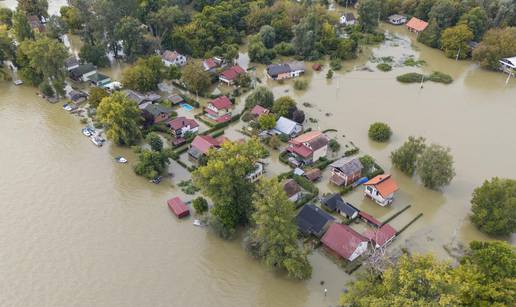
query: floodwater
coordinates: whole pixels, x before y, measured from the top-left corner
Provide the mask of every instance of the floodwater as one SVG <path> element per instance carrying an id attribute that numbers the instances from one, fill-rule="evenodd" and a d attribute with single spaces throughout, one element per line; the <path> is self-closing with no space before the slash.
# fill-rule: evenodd
<path id="1" fill-rule="evenodd" d="M 239 241 L 223 241 L 205 229 L 193 227 L 190 219 L 179 221 L 171 215 L 165 204 L 166 199 L 176 195 L 189 199 L 173 184 L 189 175 L 176 164 L 171 165 L 175 178 L 156 186 L 133 174 L 131 166 L 114 163 L 113 156 L 124 155 L 132 162 L 136 159 L 130 150 L 110 145 L 98 149 L 81 133 L 79 120 L 61 109 L 60 105 L 48 104 L 35 95 L 35 89 L 27 86 L 16 87 L 9 82 L 0 82 L 0 128 L 3 133 L 0 156 L 0 276 L 0 306 L 334 306 L 349 276 L 317 250 L 310 256 L 314 271 L 312 280 L 296 283 L 270 271 L 246 254 Z M 516 123 L 516 79 L 505 85 L 505 75 L 481 70 L 470 62 L 458 62 L 445 58 L 440 52 L 415 43 L 412 47 L 405 29 L 385 26 L 387 30 L 397 33 L 400 38 L 390 40 L 346 65 L 331 81 L 325 80 L 326 71 L 306 74 L 311 83 L 306 91 L 293 91 L 292 82 L 281 84 L 265 81 L 278 96 L 291 94 L 299 103 L 310 102 L 314 107 L 302 107 L 317 123 L 311 124 L 314 128 L 339 130 L 331 135 L 343 144 L 351 141 L 365 153 L 372 155 L 399 183 L 401 190 L 392 207 L 382 208 L 363 198 L 359 190 L 348 195 L 345 199 L 383 220 L 409 203 L 412 207 L 390 223 L 399 229 L 420 212 L 425 214 L 395 241 L 395 245 L 422 252 L 430 251 L 445 257 L 444 244 L 489 238 L 478 232 L 468 221 L 470 195 L 474 188 L 490 177 L 516 177 Z M 428 191 L 416 180 L 391 169 L 389 154 L 410 135 L 423 136 L 431 142 L 449 146 L 454 156 L 457 175 L 450 185 L 439 192 Z M 454 81 L 450 86 L 426 82 L 422 90 L 417 84 L 405 85 L 397 83 L 394 77 L 405 71 L 437 70 L 453 75 Z M 429 63 L 421 68 L 396 67 L 389 73 L 379 72 L 367 59 L 371 53 L 377 56 L 392 56 L 397 60 L 410 54 Z M 368 141 L 367 128 L 373 121 L 386 121 L 395 133 L 389 144 L 381 145 Z M 328 171 L 319 187 L 324 192 L 335 189 L 327 183 Z M 373 72 L 353 69 L 364 64 L 372 68 Z M 118 66 L 111 74 L 116 77 L 121 71 Z M 323 296 L 323 288 L 328 288 L 328 297 Z M 11 5 L 16 1 L 5 1 L 1 5 Z M 270 173 L 284 172 L 273 169 Z"/>

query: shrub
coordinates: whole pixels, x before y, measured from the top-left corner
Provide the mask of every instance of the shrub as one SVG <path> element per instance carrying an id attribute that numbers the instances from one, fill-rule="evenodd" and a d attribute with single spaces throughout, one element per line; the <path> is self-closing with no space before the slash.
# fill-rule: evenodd
<path id="1" fill-rule="evenodd" d="M 152 150 L 157 151 L 161 151 L 163 148 L 163 142 L 160 136 L 156 133 L 154 132 L 152 132 L 147 135 L 146 139 L 149 144 L 150 145 Z"/>
<path id="2" fill-rule="evenodd" d="M 434 72 L 428 76 L 427 79 L 431 81 L 440 83 L 449 84 L 453 82 L 453 78 L 449 75 L 445 74 L 441 72 Z"/>
<path id="3" fill-rule="evenodd" d="M 330 66 L 332 70 L 337 71 L 341 69 L 342 68 L 342 64 L 340 59 L 336 58 L 335 58 L 330 61 Z"/>
<path id="4" fill-rule="evenodd" d="M 416 167 L 416 163 L 419 157 L 426 147 L 425 139 L 421 137 L 416 138 L 411 135 L 406 142 L 399 148 L 391 153 L 391 160 L 394 166 L 401 170 L 404 173 L 412 177 Z"/>
<path id="5" fill-rule="evenodd" d="M 43 95 L 47 96 L 48 97 L 53 97 L 55 93 L 54 94 L 54 90 L 51 85 L 47 82 L 44 82 L 40 84 L 39 88 Z"/>
<path id="6" fill-rule="evenodd" d="M 332 69 L 328 70 L 328 71 L 326 75 L 327 80 L 328 79 L 332 79 L 333 78 L 333 74 L 334 74 Z"/>
<path id="7" fill-rule="evenodd" d="M 368 134 L 369 138 L 375 141 L 380 142 L 385 142 L 389 140 L 392 134 L 392 130 L 391 129 L 387 124 L 380 122 L 374 122 L 370 127 L 368 131 Z"/>
<path id="8" fill-rule="evenodd" d="M 414 67 L 414 66 L 418 67 L 423 65 L 427 63 L 423 60 L 416 60 L 412 57 L 410 57 L 406 59 L 403 64 L 407 66 L 409 66 Z"/>
<path id="9" fill-rule="evenodd" d="M 294 89 L 299 90 L 305 90 L 308 86 L 308 82 L 307 80 L 299 79 L 294 81 Z"/>
<path id="10" fill-rule="evenodd" d="M 399 82 L 404 83 L 418 83 L 422 81 L 422 80 L 425 81 L 425 76 L 421 74 L 417 73 L 408 73 L 401 75 L 396 78 Z"/>
<path id="11" fill-rule="evenodd" d="M 390 65 L 386 63 L 381 63 L 376 66 L 379 70 L 380 70 L 384 72 L 390 71 L 392 69 L 391 65 Z"/>
<path id="12" fill-rule="evenodd" d="M 195 210 L 197 214 L 202 214 L 208 211 L 208 203 L 206 199 L 202 197 L 196 197 L 198 198 L 194 199 L 192 203 Z"/>
<path id="13" fill-rule="evenodd" d="M 329 142 L 328 147 L 329 147 L 331 151 L 335 152 L 339 151 L 341 146 L 336 139 L 331 139 Z"/>
<path id="14" fill-rule="evenodd" d="M 420 177 L 425 187 L 432 189 L 438 189 L 443 186 L 449 184 L 455 175 L 453 164 L 453 158 L 450 153 L 450 149 L 434 144 L 432 144 L 425 149 L 418 159 L 416 172 Z"/>

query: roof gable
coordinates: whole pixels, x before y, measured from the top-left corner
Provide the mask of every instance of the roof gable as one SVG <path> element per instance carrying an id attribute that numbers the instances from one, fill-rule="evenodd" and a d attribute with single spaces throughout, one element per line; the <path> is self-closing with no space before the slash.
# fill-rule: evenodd
<path id="1" fill-rule="evenodd" d="M 215 99 L 210 102 L 215 108 L 220 109 L 228 109 L 232 107 L 232 103 L 231 102 L 227 96 L 221 96 Z"/>
<path id="2" fill-rule="evenodd" d="M 334 223 L 329 228 L 321 240 L 322 243 L 342 257 L 349 259 L 362 242 L 367 242 L 367 238 L 364 237 L 358 233 L 350 227 L 346 225 Z"/>
<path id="3" fill-rule="evenodd" d="M 236 65 L 224 71 L 220 74 L 220 77 L 222 77 L 227 80 L 231 80 L 229 81 L 235 80 L 238 75 L 246 72 L 245 71 L 242 67 L 238 66 L 240 65 Z"/>

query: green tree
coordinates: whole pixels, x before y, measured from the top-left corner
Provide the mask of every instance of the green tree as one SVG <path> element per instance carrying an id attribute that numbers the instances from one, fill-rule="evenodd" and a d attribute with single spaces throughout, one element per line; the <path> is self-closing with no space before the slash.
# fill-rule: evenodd
<path id="1" fill-rule="evenodd" d="M 206 92 L 211 84 L 211 79 L 209 73 L 207 72 L 198 64 L 191 62 L 185 66 L 182 70 L 181 76 L 187 87 L 191 92 L 198 94 L 202 94 Z"/>
<path id="2" fill-rule="evenodd" d="M 331 69 L 329 69 L 326 75 L 326 79 L 332 79 L 334 74 L 333 70 Z"/>
<path id="3" fill-rule="evenodd" d="M 159 89 L 158 88 L 158 85 L 161 81 L 164 74 L 165 68 L 160 59 L 158 64 L 155 59 L 160 57 L 155 56 L 147 59 L 141 59 L 133 66 L 128 68 L 123 72 L 122 77 L 122 82 L 126 88 L 127 88 L 142 92 L 147 92 Z"/>
<path id="4" fill-rule="evenodd" d="M 380 122 L 376 122 L 372 124 L 371 124 L 369 128 L 368 133 L 369 138 L 375 141 L 380 142 L 385 142 L 389 140 L 392 134 L 392 131 L 390 127 L 385 123 Z"/>
<path id="5" fill-rule="evenodd" d="M 253 206 L 255 210 L 252 216 L 252 226 L 249 232 L 248 245 L 250 250 L 253 255 L 261 258 L 266 265 L 272 268 L 279 268 L 287 271 L 290 277 L 298 279 L 305 279 L 310 278 L 312 269 L 305 252 L 300 249 L 297 240 L 297 227 L 294 222 L 295 214 L 295 210 L 293 205 L 288 199 L 282 187 L 275 178 L 273 179 L 262 179 L 258 184 L 256 191 L 253 196 Z"/>
<path id="6" fill-rule="evenodd" d="M 138 157 L 138 163 L 134 166 L 134 170 L 137 175 L 142 176 L 148 179 L 153 179 L 161 175 L 165 170 L 169 161 L 168 156 L 161 152 L 154 151 L 148 150 L 142 150 Z"/>
<path id="7" fill-rule="evenodd" d="M 276 38 L 275 30 L 272 26 L 266 25 L 265 25 L 261 27 L 259 34 L 260 37 L 262 42 L 266 48 L 271 48 L 274 46 Z"/>
<path id="8" fill-rule="evenodd" d="M 425 139 L 421 137 L 416 138 L 411 135 L 406 142 L 399 148 L 391 153 L 391 160 L 394 166 L 396 167 L 406 174 L 412 176 L 416 169 L 416 163 L 419 157 L 423 152 L 426 147 L 425 143 Z"/>
<path id="9" fill-rule="evenodd" d="M 272 135 L 268 140 L 268 146 L 274 149 L 278 149 L 281 144 L 281 141 L 277 135 Z"/>
<path id="10" fill-rule="evenodd" d="M 339 142 L 335 139 L 331 139 L 328 145 L 331 151 L 334 152 L 338 152 L 340 150 L 341 146 Z"/>
<path id="11" fill-rule="evenodd" d="M 209 207 L 208 208 L 208 203 L 206 199 L 202 197 L 198 197 L 192 201 L 193 205 L 194 208 L 197 214 L 203 214 L 208 211 Z"/>
<path id="12" fill-rule="evenodd" d="M 436 22 L 439 29 L 445 29 L 452 26 L 456 23 L 458 17 L 458 13 L 456 5 L 453 0 L 437 0 L 430 11 L 428 15 L 430 20 L 434 19 Z"/>
<path id="13" fill-rule="evenodd" d="M 155 151 L 159 152 L 162 151 L 163 147 L 163 142 L 161 138 L 157 133 L 153 132 L 151 132 L 146 136 L 146 140 L 149 144 L 150 145 L 152 150 Z"/>
<path id="14" fill-rule="evenodd" d="M 123 18 L 116 24 L 115 31 L 115 35 L 116 39 L 123 41 L 123 50 L 126 57 L 131 61 L 135 59 L 143 53 L 143 45 L 144 39 L 143 34 L 142 25 L 136 18 L 129 16 Z"/>
<path id="15" fill-rule="evenodd" d="M 179 67 L 174 65 L 171 65 L 168 70 L 167 74 L 167 78 L 171 80 L 179 80 L 181 77 L 181 71 Z"/>
<path id="16" fill-rule="evenodd" d="M 425 187 L 432 189 L 438 189 L 441 187 L 449 184 L 455 175 L 453 164 L 453 158 L 449 149 L 436 144 L 431 144 L 430 146 L 426 147 L 418 159 L 416 171 L 420 177 Z"/>
<path id="17" fill-rule="evenodd" d="M 482 185 L 474 190 L 471 202 L 472 206 L 472 212 L 471 221 L 482 231 L 490 235 L 508 235 L 516 231 L 516 180 L 508 179 L 503 179 L 494 177 L 489 181 L 485 181 Z"/>
<path id="18" fill-rule="evenodd" d="M 473 54 L 473 59 L 479 62 L 482 67 L 494 70 L 498 70 L 500 66 L 499 61 L 501 58 L 513 56 L 516 54 L 516 27 L 508 27 L 502 29 L 494 28 L 487 31 L 484 36 L 482 41 L 477 48 L 474 49 Z"/>
<path id="19" fill-rule="evenodd" d="M 248 53 L 249 57 L 252 62 L 255 62 L 267 64 L 271 62 L 276 56 L 274 49 L 267 49 L 263 43 L 264 42 L 252 40 L 251 38 L 251 43 L 249 44 Z"/>
<path id="20" fill-rule="evenodd" d="M 0 63 L 1 63 L 5 60 L 9 60 L 7 59 L 13 60 L 15 57 L 15 47 L 14 43 L 12 39 L 9 35 L 8 33 L 7 26 L 3 25 L 0 25 Z"/>
<path id="21" fill-rule="evenodd" d="M 339 41 L 335 55 L 338 58 L 342 60 L 347 60 L 355 58 L 357 53 L 358 45 L 356 41 L 351 39 L 343 39 Z"/>
<path id="22" fill-rule="evenodd" d="M 320 58 L 321 55 L 316 45 L 320 38 L 321 24 L 314 12 L 310 12 L 296 25 L 293 28 L 294 37 L 292 41 L 295 50 L 297 55 L 301 56 L 308 60 L 314 60 Z"/>
<path id="23" fill-rule="evenodd" d="M 417 1 L 417 6 L 415 9 L 414 15 L 420 19 L 424 20 L 428 20 L 429 18 L 429 14 L 432 8 L 436 1 L 437 0 L 420 0 L 422 1 Z"/>
<path id="24" fill-rule="evenodd" d="M 54 89 L 52 87 L 48 82 L 44 81 L 39 85 L 39 89 L 44 96 L 49 97 L 54 97 L 55 93 Z"/>
<path id="25" fill-rule="evenodd" d="M 276 123 L 276 118 L 274 114 L 262 114 L 258 119 L 259 125 L 262 130 L 269 130 L 275 127 Z"/>
<path id="26" fill-rule="evenodd" d="M 462 15 L 459 21 L 459 24 L 464 24 L 470 29 L 474 36 L 474 41 L 480 41 L 483 35 L 488 27 L 488 19 L 487 15 L 485 11 L 482 7 L 475 7 L 466 13 Z"/>
<path id="27" fill-rule="evenodd" d="M 266 108 L 272 108 L 274 101 L 274 96 L 272 92 L 268 88 L 263 86 L 259 86 L 248 96 L 247 97 L 245 101 L 245 105 L 246 109 L 251 109 L 256 105 L 260 105 Z"/>
<path id="28" fill-rule="evenodd" d="M 0 8 L 0 25 L 4 25 L 8 27 L 6 28 L 10 28 L 12 27 L 12 23 L 13 11 L 8 8 Z"/>
<path id="29" fill-rule="evenodd" d="M 110 65 L 109 60 L 106 54 L 106 49 L 99 45 L 93 45 L 86 43 L 81 48 L 79 53 L 79 57 L 82 62 L 91 63 L 99 67 L 106 67 Z"/>
<path id="30" fill-rule="evenodd" d="M 102 100 L 102 99 L 109 96 L 109 94 L 105 89 L 98 87 L 92 87 L 89 92 L 88 100 L 89 106 L 96 109 Z"/>
<path id="31" fill-rule="evenodd" d="M 474 38 L 473 34 L 466 25 L 463 24 L 445 29 L 442 33 L 441 40 L 441 49 L 444 50 L 446 56 L 450 58 L 456 58 L 463 59 L 467 58 L 468 54 L 468 42 Z"/>
<path id="32" fill-rule="evenodd" d="M 359 18 L 358 19 L 362 29 L 368 32 L 373 32 L 377 26 L 380 18 L 381 11 L 381 2 L 378 0 L 364 0 L 360 1 L 358 11 Z"/>
<path id="33" fill-rule="evenodd" d="M 201 166 L 194 171 L 192 175 L 196 186 L 201 187 L 202 193 L 214 201 L 214 206 L 211 210 L 212 218 L 211 216 L 210 223 L 218 234 L 222 237 L 229 238 L 233 236 L 238 226 L 247 223 L 251 212 L 251 196 L 254 190 L 254 185 L 244 177 L 255 169 L 255 163 L 266 154 L 266 151 L 257 139 L 252 139 L 246 142 L 226 142 L 222 145 L 220 150 L 211 150 L 208 154 L 207 162 L 205 166 Z"/>
<path id="34" fill-rule="evenodd" d="M 48 1 L 46 0 L 18 0 L 17 10 L 19 10 L 23 12 L 27 15 L 32 15 L 40 17 L 48 17 Z"/>
<path id="35" fill-rule="evenodd" d="M 441 31 L 435 18 L 429 21 L 429 24 L 427 28 L 422 32 L 418 34 L 417 40 L 422 43 L 430 47 L 435 48 L 439 48 L 441 33 Z"/>
<path id="36" fill-rule="evenodd" d="M 240 87 L 245 88 L 249 88 L 251 85 L 252 81 L 250 76 L 246 73 L 242 73 L 238 75 L 237 76 L 235 80 L 235 84 Z"/>
<path id="37" fill-rule="evenodd" d="M 60 14 L 66 24 L 71 31 L 72 33 L 76 33 L 81 30 L 82 30 L 84 21 L 83 16 L 80 11 L 76 7 L 68 6 L 62 6 L 60 9 Z"/>
<path id="38" fill-rule="evenodd" d="M 272 112 L 276 114 L 278 117 L 283 116 L 287 117 L 293 108 L 296 108 L 296 103 L 294 99 L 288 96 L 282 96 L 274 101 L 272 108 Z"/>
<path id="39" fill-rule="evenodd" d="M 96 118 L 102 123 L 106 129 L 106 133 L 107 137 L 117 144 L 120 145 L 134 145 L 141 137 L 141 132 L 139 126 L 141 122 L 141 114 L 136 103 L 128 98 L 122 92 L 116 92 L 112 95 L 102 99 L 97 109 Z"/>
<path id="40" fill-rule="evenodd" d="M 34 34 L 31 28 L 27 18 L 23 11 L 18 10 L 14 12 L 13 19 L 13 28 L 16 38 L 18 42 L 21 42 L 28 39 L 32 39 L 34 38 Z"/>

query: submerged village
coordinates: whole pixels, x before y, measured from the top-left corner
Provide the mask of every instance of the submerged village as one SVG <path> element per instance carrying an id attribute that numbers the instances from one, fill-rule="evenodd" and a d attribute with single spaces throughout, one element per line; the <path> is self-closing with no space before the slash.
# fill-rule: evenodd
<path id="1" fill-rule="evenodd" d="M 366 151 L 347 135 L 346 125 L 355 110 L 344 105 L 320 104 L 318 94 L 304 97 L 317 83 L 335 87 L 336 100 L 354 99 L 343 90 L 348 72 L 385 74 L 376 80 L 392 80 L 416 91 L 438 91 L 456 81 L 445 71 L 429 71 L 411 47 L 416 41 L 435 49 L 436 56 L 478 63 L 477 70 L 485 70 L 500 79 L 500 88 L 514 88 L 516 67 L 516 4 L 505 1 L 411 0 L 309 1 L 122 1 L 76 0 L 65 2 L 57 14 L 49 16 L 47 0 L 18 1 L 16 9 L 0 9 L 0 77 L 18 87 L 33 87 L 43 104 L 47 102 L 76 117 L 83 127 L 76 135 L 90 140 L 92 146 L 125 148 L 111 158 L 118 167 L 132 169 L 144 187 L 157 185 L 171 191 L 159 206 L 176 222 L 191 225 L 192 231 L 212 232 L 223 240 L 240 240 L 244 250 L 282 278 L 309 280 L 314 274 L 309 257 L 318 252 L 330 261 L 333 274 L 346 274 L 347 285 L 327 285 L 325 276 L 316 281 L 324 298 L 332 288 L 339 306 L 474 305 L 512 306 L 515 302 L 516 260 L 512 237 L 516 229 L 516 179 L 489 177 L 471 194 L 469 220 L 488 240 L 459 243 L 455 224 L 437 257 L 430 254 L 435 246 L 429 234 L 419 234 L 432 210 L 417 203 L 421 198 L 398 197 L 406 186 L 418 184 L 417 192 L 438 202 L 457 174 L 453 152 L 447 145 L 413 134 L 389 154 L 389 164 Z M 383 149 L 399 132 L 386 120 L 369 122 L 362 133 L 372 147 Z M 427 240 L 413 241 L 414 233 Z M 356 77 L 353 82 L 375 82 Z"/>

